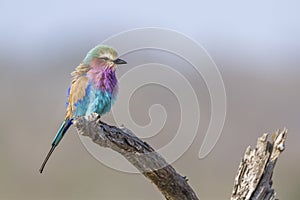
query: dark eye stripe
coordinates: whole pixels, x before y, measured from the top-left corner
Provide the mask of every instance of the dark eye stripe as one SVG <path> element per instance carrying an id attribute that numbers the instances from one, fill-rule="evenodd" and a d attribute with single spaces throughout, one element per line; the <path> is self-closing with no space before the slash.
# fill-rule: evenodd
<path id="1" fill-rule="evenodd" d="M 111 60 L 107 57 L 99 57 L 102 59 L 106 61 Z"/>

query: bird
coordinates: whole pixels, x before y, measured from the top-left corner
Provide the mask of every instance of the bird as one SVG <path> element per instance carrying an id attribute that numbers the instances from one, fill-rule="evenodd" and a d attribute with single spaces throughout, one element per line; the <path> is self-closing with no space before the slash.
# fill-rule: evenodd
<path id="1" fill-rule="evenodd" d="M 53 140 L 50 150 L 44 160 L 39 170 L 40 173 L 42 173 L 47 162 L 54 150 L 58 145 L 72 124 L 74 119 L 81 116 L 87 116 L 96 113 L 101 116 L 110 111 L 112 104 L 116 101 L 118 90 L 118 82 L 115 71 L 118 65 L 127 64 L 127 62 L 119 58 L 116 50 L 110 46 L 102 45 L 98 45 L 91 49 L 81 63 L 75 69 L 71 74 L 72 78 L 71 84 L 67 92 L 66 113 L 65 118 L 57 132 Z"/>

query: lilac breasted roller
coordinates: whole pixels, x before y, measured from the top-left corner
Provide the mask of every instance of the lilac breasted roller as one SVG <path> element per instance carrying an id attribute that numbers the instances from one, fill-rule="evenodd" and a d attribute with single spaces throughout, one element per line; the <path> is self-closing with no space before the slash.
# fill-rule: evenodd
<path id="1" fill-rule="evenodd" d="M 117 52 L 111 47 L 102 45 L 98 45 L 89 51 L 82 62 L 71 74 L 73 78 L 70 86 L 68 92 L 66 106 L 66 116 L 53 141 L 52 146 L 43 163 L 39 171 L 42 172 L 50 156 L 65 134 L 68 129 L 72 124 L 73 119 L 80 116 L 86 116 L 95 113 L 99 114 L 100 116 L 110 111 L 112 105 L 116 99 L 118 88 L 118 83 L 115 72 L 117 65 L 126 64 L 126 61 L 119 58 Z"/>

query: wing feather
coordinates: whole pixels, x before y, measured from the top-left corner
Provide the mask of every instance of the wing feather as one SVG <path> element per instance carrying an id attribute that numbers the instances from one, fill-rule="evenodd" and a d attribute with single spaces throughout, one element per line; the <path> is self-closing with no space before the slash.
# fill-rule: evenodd
<path id="1" fill-rule="evenodd" d="M 82 64 L 78 66 L 71 74 L 73 77 L 71 86 L 68 100 L 68 104 L 66 114 L 66 119 L 71 119 L 74 112 L 76 108 L 75 103 L 80 100 L 83 99 L 86 94 L 86 89 L 88 85 L 88 78 L 85 76 L 86 74 L 90 69 L 89 65 L 86 65 Z"/>

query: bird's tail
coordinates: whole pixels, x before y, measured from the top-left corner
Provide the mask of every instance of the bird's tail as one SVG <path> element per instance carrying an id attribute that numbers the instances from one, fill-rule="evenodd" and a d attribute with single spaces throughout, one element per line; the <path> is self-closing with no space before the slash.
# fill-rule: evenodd
<path id="1" fill-rule="evenodd" d="M 45 159 L 43 163 L 42 164 L 41 168 L 39 169 L 40 173 L 42 173 L 45 166 L 48 160 L 55 148 L 59 143 L 69 128 L 72 124 L 72 119 L 66 119 L 62 124 L 57 133 L 52 143 L 52 146 Z"/>

